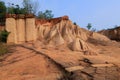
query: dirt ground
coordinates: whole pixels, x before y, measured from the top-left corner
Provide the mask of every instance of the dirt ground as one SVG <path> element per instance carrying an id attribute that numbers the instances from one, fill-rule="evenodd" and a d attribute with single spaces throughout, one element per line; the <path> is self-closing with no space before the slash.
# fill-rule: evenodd
<path id="1" fill-rule="evenodd" d="M 0 63 L 0 80 L 120 80 L 120 47 L 117 42 L 113 44 L 112 42 L 108 44 L 107 42 L 106 45 L 96 44 L 98 45 L 94 44 L 95 47 L 93 47 L 99 51 L 99 54 L 95 55 L 84 55 L 83 52 L 72 51 L 70 50 L 64 45 L 56 47 L 48 46 L 45 45 L 43 46 L 37 42 L 33 44 L 32 45 L 27 43 L 26 43 L 21 46 L 22 45 L 18 45 L 15 47 L 13 52 L 5 55 L 1 58 Z M 79 67 L 84 67 L 82 68 Z"/>

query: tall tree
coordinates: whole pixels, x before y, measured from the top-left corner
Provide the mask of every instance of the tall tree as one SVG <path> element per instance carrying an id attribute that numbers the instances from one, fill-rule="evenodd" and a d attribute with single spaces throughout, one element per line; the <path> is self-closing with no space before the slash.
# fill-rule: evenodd
<path id="1" fill-rule="evenodd" d="M 14 13 L 14 8 L 15 8 L 13 3 L 9 3 L 8 7 L 7 8 L 7 13 L 10 14 L 14 14 L 15 12 Z"/>
<path id="2" fill-rule="evenodd" d="M 5 24 L 5 17 L 6 11 L 6 7 L 4 2 L 0 0 L 0 25 L 4 26 Z"/>
<path id="3" fill-rule="evenodd" d="M 31 3 L 32 7 L 33 14 L 37 14 L 39 6 L 39 2 L 36 0 L 35 2 L 35 0 Z"/>
<path id="4" fill-rule="evenodd" d="M 26 13 L 31 13 L 32 9 L 32 7 L 30 3 L 30 0 L 23 0 L 23 5 L 25 9 Z"/>
<path id="5" fill-rule="evenodd" d="M 39 4 L 38 2 L 34 0 L 35 1 L 27 0 L 23 0 L 23 7 L 24 7 L 27 14 L 32 14 L 30 13 L 36 14 Z"/>
<path id="6" fill-rule="evenodd" d="M 0 1 L 0 18 L 1 18 L 5 17 L 6 9 L 5 3 L 2 1 Z"/>

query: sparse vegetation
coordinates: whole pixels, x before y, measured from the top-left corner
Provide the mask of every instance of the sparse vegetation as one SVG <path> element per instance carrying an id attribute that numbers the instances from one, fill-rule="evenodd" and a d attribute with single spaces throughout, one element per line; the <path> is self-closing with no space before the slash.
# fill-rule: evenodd
<path id="1" fill-rule="evenodd" d="M 75 22 L 72 24 L 77 25 L 77 23 Z"/>
<path id="2" fill-rule="evenodd" d="M 7 44 L 0 42 L 0 56 L 2 56 L 7 53 L 9 52 L 9 48 Z"/>
<path id="3" fill-rule="evenodd" d="M 6 10 L 7 14 L 32 14 L 33 13 L 32 8 L 33 7 L 30 7 L 32 3 L 30 4 L 26 3 L 28 2 L 23 2 L 23 6 L 25 7 L 21 7 L 17 4 L 9 3 L 9 5 L 7 7 L 7 12 Z M 28 0 L 24 0 L 26 1 Z M 27 5 L 28 5 L 28 6 L 27 7 Z M 28 7 L 29 7 L 29 8 L 28 9 Z"/>
<path id="4" fill-rule="evenodd" d="M 49 19 L 53 18 L 54 15 L 53 15 L 51 10 L 46 10 L 45 12 L 39 11 L 38 14 L 38 18 L 43 19 Z"/>
<path id="5" fill-rule="evenodd" d="M 6 9 L 5 3 L 2 1 L 0 1 L 0 18 L 1 18 L 5 17 Z"/>
<path id="6" fill-rule="evenodd" d="M 4 2 L 0 0 L 0 25 L 3 26 L 5 25 L 5 19 L 6 7 Z"/>
<path id="7" fill-rule="evenodd" d="M 92 27 L 91 23 L 87 23 L 89 24 L 86 26 L 89 31 Z"/>
<path id="8" fill-rule="evenodd" d="M 38 4 L 37 0 L 36 1 L 28 0 L 23 0 L 22 6 L 24 7 L 19 6 L 21 5 L 10 3 L 9 2 L 7 6 L 6 7 L 4 1 L 0 1 L 0 18 L 5 18 L 5 14 L 7 13 L 8 14 L 24 14 L 24 15 L 28 14 L 32 14 L 37 15 L 35 16 L 41 19 L 49 19 L 53 18 L 54 15 L 53 15 L 51 10 L 45 10 L 44 12 L 42 11 L 38 11 L 39 3 Z"/>
<path id="9" fill-rule="evenodd" d="M 5 30 L 1 31 L 0 32 L 0 42 L 2 42 L 6 43 L 7 39 L 8 36 L 10 32 L 9 32 Z"/>
<path id="10" fill-rule="evenodd" d="M 4 55 L 4 54 L 8 53 L 9 49 L 8 45 L 6 44 L 7 38 L 10 32 L 8 32 L 5 30 L 1 31 L 0 32 L 0 56 Z"/>
<path id="11" fill-rule="evenodd" d="M 9 3 L 9 6 L 7 8 L 7 12 L 6 10 L 7 14 L 25 14 L 26 12 L 25 13 L 25 8 L 20 8 L 20 6 L 16 4 L 16 5 L 12 3 Z"/>
<path id="12" fill-rule="evenodd" d="M 34 14 L 35 15 L 37 11 L 39 4 L 37 1 L 38 0 L 31 1 L 33 0 L 23 0 L 23 6 L 26 14 Z"/>

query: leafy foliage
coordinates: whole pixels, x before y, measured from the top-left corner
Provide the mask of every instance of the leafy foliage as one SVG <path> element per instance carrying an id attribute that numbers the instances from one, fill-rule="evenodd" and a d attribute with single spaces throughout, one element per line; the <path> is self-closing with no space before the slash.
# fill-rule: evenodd
<path id="1" fill-rule="evenodd" d="M 10 32 L 8 32 L 5 30 L 1 31 L 0 32 L 0 56 L 1 56 L 9 52 L 9 46 L 6 44 L 7 38 Z"/>
<path id="2" fill-rule="evenodd" d="M 7 42 L 7 38 L 10 32 L 8 32 L 5 30 L 4 30 L 0 32 L 0 42 L 2 42 L 6 43 Z"/>
<path id="3" fill-rule="evenodd" d="M 10 14 L 25 14 L 26 10 L 25 12 L 25 8 L 20 8 L 20 6 L 18 5 L 10 4 L 9 2 L 9 7 L 7 7 L 7 13 Z"/>
<path id="4" fill-rule="evenodd" d="M 36 14 L 37 10 L 39 5 L 37 1 L 34 0 L 32 3 L 32 0 L 23 0 L 23 4 L 25 11 L 26 14 Z"/>
<path id="5" fill-rule="evenodd" d="M 9 52 L 9 46 L 7 44 L 3 43 L 0 42 L 0 56 L 1 56 Z"/>
<path id="6" fill-rule="evenodd" d="M 0 25 L 3 26 L 5 25 L 5 17 L 6 11 L 6 7 L 4 2 L 0 0 Z"/>
<path id="7" fill-rule="evenodd" d="M 51 10 L 45 10 L 45 12 L 41 11 L 38 11 L 38 8 L 39 4 L 38 4 L 37 0 L 36 1 L 28 0 L 23 0 L 23 4 L 22 2 L 23 6 L 24 7 L 20 7 L 19 5 L 11 3 L 9 3 L 7 7 L 5 6 L 4 2 L 0 1 L 0 17 L 3 17 L 4 14 L 4 17 L 6 13 L 9 14 L 34 14 L 34 15 L 38 12 L 38 16 L 37 17 L 41 19 L 49 19 L 53 18 L 54 15 L 53 15 Z"/>
<path id="8" fill-rule="evenodd" d="M 77 23 L 75 22 L 72 24 L 77 25 Z"/>
<path id="9" fill-rule="evenodd" d="M 86 26 L 89 31 L 92 27 L 91 23 L 87 23 L 89 24 Z"/>
<path id="10" fill-rule="evenodd" d="M 54 15 L 53 15 L 51 10 L 46 10 L 45 12 L 39 11 L 38 14 L 38 18 L 43 19 L 49 19 L 53 18 Z"/>
<path id="11" fill-rule="evenodd" d="M 32 13 L 32 6 L 30 0 L 23 0 L 23 4 L 25 11 L 25 13 L 29 14 L 27 13 Z"/>
<path id="12" fill-rule="evenodd" d="M 0 18 L 1 18 L 5 17 L 6 9 L 5 3 L 2 1 L 0 1 Z"/>

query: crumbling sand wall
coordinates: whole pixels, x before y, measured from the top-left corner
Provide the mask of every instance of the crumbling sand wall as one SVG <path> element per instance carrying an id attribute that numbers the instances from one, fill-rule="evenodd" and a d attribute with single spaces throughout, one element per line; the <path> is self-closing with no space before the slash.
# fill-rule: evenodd
<path id="1" fill-rule="evenodd" d="M 5 17 L 7 17 L 6 20 L 6 29 L 9 33 L 10 31 L 9 37 L 8 35 L 7 43 L 11 43 L 20 44 L 25 42 L 34 41 L 39 37 L 40 38 L 41 36 L 41 38 L 45 37 L 44 38 L 48 37 L 49 32 L 50 30 L 50 26 L 52 26 L 58 23 L 62 20 L 69 20 L 69 17 L 67 16 L 60 17 L 46 20 L 40 19 L 36 19 L 32 16 L 33 17 L 27 17 L 29 16 L 22 15 L 22 18 L 21 15 L 10 15 L 10 14 Z M 41 30 L 42 28 L 42 32 Z M 43 26 L 45 27 L 42 27 Z"/>
<path id="2" fill-rule="evenodd" d="M 6 29 L 9 33 L 10 31 L 9 37 L 8 35 L 7 43 L 11 43 L 20 44 L 25 42 L 34 41 L 37 39 L 37 30 L 35 24 L 35 18 L 18 18 L 8 17 L 10 18 L 6 18 Z"/>
<path id="3" fill-rule="evenodd" d="M 6 27 L 7 31 L 11 32 L 9 36 L 8 37 L 8 43 L 12 43 L 19 44 L 26 42 L 33 42 L 39 39 L 42 43 L 47 44 L 51 46 L 56 46 L 65 45 L 69 48 L 74 51 L 84 51 L 85 53 L 92 54 L 94 53 L 92 49 L 90 48 L 88 43 L 86 42 L 89 36 L 85 31 L 78 26 L 73 24 L 66 15 L 62 17 L 56 18 L 45 20 L 42 21 L 42 20 L 35 19 L 34 17 L 17 18 L 7 18 L 6 23 Z"/>

